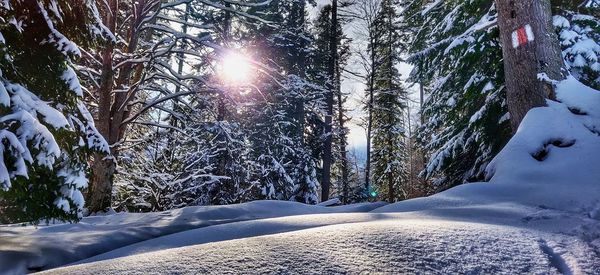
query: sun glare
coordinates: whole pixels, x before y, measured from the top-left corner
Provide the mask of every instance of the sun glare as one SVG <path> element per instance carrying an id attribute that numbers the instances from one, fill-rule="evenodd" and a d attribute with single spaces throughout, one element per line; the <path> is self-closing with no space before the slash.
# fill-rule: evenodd
<path id="1" fill-rule="evenodd" d="M 233 53 L 225 55 L 221 61 L 220 68 L 220 75 L 223 80 L 228 84 L 242 84 L 249 81 L 252 75 L 252 67 L 249 61 L 245 56 L 239 54 Z"/>

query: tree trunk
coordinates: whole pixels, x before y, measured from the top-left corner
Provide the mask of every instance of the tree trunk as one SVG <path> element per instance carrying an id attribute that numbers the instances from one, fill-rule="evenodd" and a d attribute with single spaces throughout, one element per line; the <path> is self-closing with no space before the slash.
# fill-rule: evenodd
<path id="1" fill-rule="evenodd" d="M 298 93 L 294 99 L 294 117 L 296 121 L 296 135 L 301 145 L 304 145 L 305 111 L 305 103 L 304 96 L 301 91 L 297 91 Z M 306 75 L 306 59 L 304 49 L 306 49 L 306 40 L 301 37 L 297 48 L 293 50 L 293 59 L 290 65 L 292 73 L 296 75 L 301 79 L 305 79 Z M 294 21 L 293 29 L 298 30 L 298 33 L 304 33 L 305 27 L 306 18 L 305 17 L 306 1 L 299 1 L 294 4 L 294 8 L 292 12 L 297 20 Z"/>
<path id="2" fill-rule="evenodd" d="M 331 180 L 332 152 L 332 134 L 333 100 L 335 89 L 335 68 L 337 56 L 337 0 L 332 0 L 331 20 L 330 41 L 330 55 L 328 75 L 329 75 L 329 90 L 326 97 L 327 112 L 325 118 L 325 130 L 326 138 L 324 147 L 323 166 L 322 195 L 321 200 L 325 201 L 329 199 L 330 186 Z"/>
<path id="3" fill-rule="evenodd" d="M 347 134 L 345 130 L 344 123 L 345 125 L 344 116 L 343 97 L 341 89 L 341 77 L 339 60 L 336 65 L 336 88 L 338 104 L 338 118 L 340 130 L 340 157 L 342 173 L 342 187 L 343 203 L 347 205 L 348 199 L 348 181 L 349 173 L 348 169 L 347 148 Z"/>
<path id="4" fill-rule="evenodd" d="M 113 182 L 112 180 L 116 167 L 113 157 L 107 156 L 103 154 L 94 154 L 94 161 L 92 165 L 93 172 L 92 183 L 88 190 L 87 207 L 90 214 L 95 212 L 104 211 L 111 207 L 111 202 Z"/>
<path id="5" fill-rule="evenodd" d="M 190 3 L 186 4 L 185 12 L 183 20 L 182 31 L 183 34 L 187 35 L 188 31 L 188 27 L 189 15 L 191 12 Z M 183 72 L 185 54 L 183 53 L 178 53 L 177 56 L 177 73 L 181 75 Z M 175 94 L 179 93 L 181 90 L 181 86 L 179 83 L 175 88 Z M 185 49 L 185 45 L 181 47 Z"/>
<path id="6" fill-rule="evenodd" d="M 390 175 L 388 178 L 388 202 L 390 203 L 394 203 L 396 194 L 394 183 L 395 183 L 393 177 Z"/>
<path id="7" fill-rule="evenodd" d="M 366 151 L 365 176 L 365 189 L 368 193 L 370 187 L 371 155 L 371 147 L 372 125 L 373 114 L 374 96 L 374 84 L 376 67 L 375 60 L 375 40 L 372 34 L 368 34 L 371 36 L 370 39 L 371 74 L 370 76 L 368 89 L 369 93 L 369 98 L 367 112 L 367 140 Z"/>
<path id="8" fill-rule="evenodd" d="M 511 117 L 511 126 L 514 134 L 527 112 L 532 108 L 546 105 L 546 98 L 554 98 L 554 87 L 539 79 L 539 74 L 545 73 L 547 77 L 553 80 L 564 80 L 566 71 L 562 58 L 557 36 L 552 24 L 551 3 L 547 0 L 495 0 L 499 14 L 498 22 L 503 53 L 508 107 Z"/>
<path id="9" fill-rule="evenodd" d="M 394 86 L 393 71 L 394 73 L 394 50 L 393 46 L 394 42 L 394 37 L 393 16 L 391 8 L 388 8 L 387 25 L 388 37 L 387 41 L 388 45 L 388 68 L 388 89 L 392 90 Z M 389 202 L 393 203 L 396 195 L 394 185 L 393 171 L 394 170 L 390 169 L 390 175 L 388 179 Z M 390 157 L 388 164 L 389 166 L 394 156 L 393 151 L 394 145 L 392 142 L 393 137 L 390 135 L 388 135 L 387 139 Z M 389 114 L 390 117 L 395 114 Z M 400 125 L 404 128 L 406 125 Z M 400 97 L 400 94 L 396 95 Z"/>
<path id="10" fill-rule="evenodd" d="M 227 176 L 227 165 L 230 161 L 230 154 L 228 146 L 229 141 L 227 137 L 227 133 L 222 129 L 218 137 L 217 142 L 219 142 L 219 149 L 217 155 L 216 172 L 217 176 Z M 227 108 L 224 96 L 221 92 L 218 96 L 217 117 L 216 118 L 217 123 L 224 123 L 227 119 Z"/>
<path id="11" fill-rule="evenodd" d="M 96 124 L 99 131 L 111 147 L 112 158 L 101 158 L 97 156 L 94 159 L 92 180 L 88 189 L 87 200 L 88 209 L 90 213 L 106 210 L 110 205 L 112 194 L 113 178 L 116 171 L 116 160 L 119 152 L 117 144 L 122 140 L 126 126 L 122 123 L 129 115 L 128 103 L 134 97 L 130 94 L 136 92 L 131 90 L 115 93 L 115 89 L 122 91 L 128 87 L 132 89 L 129 84 L 140 79 L 131 79 L 131 75 L 134 70 L 134 64 L 128 64 L 121 67 L 118 72 L 118 78 L 115 79 L 113 64 L 114 45 L 109 45 L 102 51 L 102 69 L 101 84 L 98 90 L 99 103 Z M 132 20 L 127 37 L 127 47 L 124 51 L 132 55 L 137 49 L 140 34 L 138 26 L 146 16 L 143 12 L 149 3 L 148 1 L 139 1 L 134 4 L 136 13 Z M 116 33 L 116 29 L 119 11 L 119 0 L 109 0 L 103 15 L 104 23 L 112 33 Z M 135 78 L 142 77 L 136 74 Z M 151 38 L 148 34 L 147 39 Z"/>
<path id="12" fill-rule="evenodd" d="M 106 210 L 110 206 L 110 202 L 112 194 L 112 178 L 116 166 L 114 162 L 114 158 L 109 158 L 99 154 L 95 154 L 92 166 L 92 178 L 86 196 L 86 200 L 88 211 L 92 213 Z M 98 112 L 96 120 L 96 126 L 99 132 L 107 141 L 110 145 L 111 119 L 111 110 L 112 98 L 111 96 L 114 85 L 113 56 L 114 45 L 110 44 L 102 52 L 102 73 L 100 81 L 100 86 L 98 90 Z M 106 10 L 103 15 L 104 23 L 110 31 L 114 33 L 116 29 L 118 2 L 117 0 L 109 0 Z"/>
<path id="13" fill-rule="evenodd" d="M 419 90 L 419 97 L 420 99 L 419 104 L 420 104 L 419 108 L 420 108 L 419 112 L 421 125 L 419 126 L 423 126 L 425 124 L 424 107 L 424 85 L 422 77 L 420 77 Z M 420 75 L 423 73 L 419 73 Z"/>
<path id="14" fill-rule="evenodd" d="M 408 134 L 406 139 L 406 146 L 408 158 L 409 170 L 408 182 L 408 186 L 404 185 L 403 186 L 403 190 L 406 194 L 406 190 L 410 190 L 414 187 L 413 174 L 414 169 L 413 154 L 412 131 L 411 118 L 410 101 L 411 100 L 407 99 L 407 124 Z M 408 199 L 407 195 L 402 199 Z"/>
<path id="15" fill-rule="evenodd" d="M 187 36 L 188 33 L 188 27 L 189 15 L 191 12 L 190 2 L 185 5 L 185 13 L 183 18 L 182 33 Z M 177 73 L 182 76 L 185 60 L 185 53 L 177 53 Z M 178 127 L 178 119 L 174 116 L 170 114 L 169 124 L 174 128 L 169 130 L 169 134 L 173 137 L 175 131 L 174 129 Z M 170 161 L 174 161 L 174 155 L 175 150 L 168 149 L 168 155 Z M 181 85 L 178 83 L 175 87 L 175 94 L 181 93 Z M 174 140 L 169 137 L 168 142 L 169 143 L 167 148 L 173 148 L 173 144 Z M 178 105 L 173 105 L 174 111 L 179 112 Z M 182 45 L 182 49 L 186 49 L 185 45 Z"/>

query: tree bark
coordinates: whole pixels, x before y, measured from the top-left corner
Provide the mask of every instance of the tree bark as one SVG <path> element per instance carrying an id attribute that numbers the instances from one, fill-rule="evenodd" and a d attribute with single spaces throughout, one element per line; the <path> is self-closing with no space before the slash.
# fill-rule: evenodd
<path id="1" fill-rule="evenodd" d="M 326 138 L 324 147 L 323 166 L 322 194 L 321 198 L 323 202 L 329 199 L 330 186 L 331 180 L 332 152 L 332 129 L 333 107 L 333 100 L 335 89 L 335 68 L 337 56 L 337 0 L 332 0 L 331 20 L 330 41 L 330 50 L 328 74 L 329 76 L 329 90 L 326 96 L 327 113 L 325 117 L 325 130 Z"/>
<path id="2" fill-rule="evenodd" d="M 87 208 L 90 213 L 105 211 L 111 204 L 113 180 L 116 169 L 116 161 L 119 152 L 117 145 L 123 137 L 126 126 L 123 122 L 129 114 L 128 103 L 132 98 L 131 93 L 135 93 L 129 85 L 132 81 L 131 76 L 135 65 L 129 64 L 120 67 L 117 78 L 113 66 L 113 56 L 115 49 L 115 45 L 108 45 L 102 52 L 102 67 L 101 84 L 98 90 L 98 112 L 96 121 L 97 129 L 111 147 L 111 157 L 105 157 L 95 156 L 92 165 L 92 179 L 87 194 Z M 150 1 L 139 1 L 134 4 L 136 13 L 131 22 L 130 30 L 127 34 L 127 48 L 123 50 L 131 55 L 137 50 L 140 34 L 137 27 L 145 17 L 144 11 Z M 108 0 L 108 4 L 103 14 L 104 23 L 112 33 L 116 33 L 119 10 L 119 0 Z M 115 88 L 121 92 L 115 92 Z M 122 92 L 127 88 L 128 92 Z M 135 78 L 141 77 L 138 74 Z"/>
<path id="3" fill-rule="evenodd" d="M 517 131 L 518 127 L 528 111 L 532 108 L 546 105 L 546 98 L 554 98 L 554 87 L 539 79 L 539 74 L 544 73 L 552 80 L 563 80 L 567 73 L 562 58 L 559 43 L 552 22 L 551 4 L 549 0 L 495 0 L 498 11 L 498 23 L 503 53 L 508 107 L 511 117 L 511 125 L 513 133 Z M 531 29 L 521 29 L 530 25 Z"/>
<path id="4" fill-rule="evenodd" d="M 114 158 L 104 156 L 100 154 L 95 154 L 92 165 L 92 171 L 93 175 L 86 194 L 86 200 L 88 211 L 91 213 L 102 211 L 109 207 L 112 194 L 112 176 L 115 170 Z M 114 45 L 110 43 L 102 52 L 102 73 L 100 81 L 100 86 L 98 90 L 98 111 L 96 121 L 96 126 L 100 134 L 110 143 L 112 92 L 114 85 L 113 57 Z M 119 6 L 118 0 L 109 0 L 105 11 L 103 15 L 105 25 L 110 31 L 114 33 L 116 29 L 117 13 Z"/>
<path id="5" fill-rule="evenodd" d="M 306 40 L 302 37 L 297 38 L 300 43 L 297 44 L 298 48 L 294 49 L 292 53 L 293 59 L 290 65 L 292 73 L 296 75 L 301 79 L 305 79 L 306 75 L 306 59 L 304 51 L 306 47 Z M 300 144 L 304 146 L 304 139 L 305 117 L 306 116 L 304 94 L 303 96 L 299 90 L 298 93 L 294 99 L 294 117 L 296 121 L 296 136 L 299 140 Z M 303 33 L 305 29 L 305 24 L 306 20 L 305 15 L 306 5 L 306 1 L 296 1 L 294 5 L 292 13 L 294 18 L 292 29 L 296 29 L 299 33 Z"/>
<path id="6" fill-rule="evenodd" d="M 365 176 L 365 189 L 368 193 L 370 187 L 371 155 L 372 126 L 373 114 L 374 97 L 375 73 L 376 69 L 375 58 L 375 38 L 373 37 L 374 33 L 369 33 L 370 39 L 371 74 L 369 80 L 369 88 L 368 86 L 369 95 L 367 111 L 367 140 L 366 151 Z"/>
<path id="7" fill-rule="evenodd" d="M 394 86 L 394 77 L 393 79 L 394 65 L 395 67 L 393 56 L 394 58 L 394 29 L 393 22 L 394 16 L 393 16 L 391 8 L 388 8 L 387 25 L 388 37 L 387 41 L 388 45 L 388 62 L 388 86 L 391 91 Z M 393 169 L 390 169 L 390 175 L 388 179 L 389 202 L 392 203 L 395 201 L 396 194 L 394 193 L 396 192 L 394 184 L 395 182 L 394 178 L 392 177 L 393 173 Z M 394 156 L 391 150 L 395 146 L 392 143 L 393 136 L 388 135 L 388 145 L 390 157 L 389 162 L 391 162 Z M 406 125 L 400 125 L 404 128 Z M 400 96 L 399 94 L 396 96 Z"/>
<path id="8" fill-rule="evenodd" d="M 390 203 L 394 203 L 395 201 L 396 194 L 395 185 L 395 180 L 393 176 L 394 172 L 390 170 L 390 171 L 387 178 L 388 190 L 388 202 Z M 390 136 L 388 139 L 388 144 L 389 148 L 392 148 L 393 145 L 391 141 L 392 139 Z"/>
<path id="9" fill-rule="evenodd" d="M 341 80 L 340 65 L 338 60 L 336 67 L 336 86 L 338 110 L 338 118 L 340 130 L 340 157 L 342 173 L 342 177 L 341 182 L 342 186 L 343 204 L 347 204 L 348 200 L 348 181 L 349 173 L 348 169 L 347 148 L 347 134 L 344 125 L 345 124 L 344 117 L 343 97 L 341 89 Z"/>
<path id="10" fill-rule="evenodd" d="M 420 107 L 419 112 L 421 125 L 422 127 L 425 123 L 424 108 L 424 85 L 422 77 L 420 77 L 419 82 L 419 99 L 420 97 L 419 105 L 420 103 L 419 109 Z M 418 73 L 421 75 L 422 75 L 422 73 Z"/>
<path id="11" fill-rule="evenodd" d="M 94 161 L 92 165 L 93 173 L 91 184 L 88 190 L 87 206 L 89 213 L 93 213 L 106 210 L 111 207 L 112 181 L 116 168 L 115 160 L 110 156 L 106 156 L 103 154 L 94 154 Z"/>

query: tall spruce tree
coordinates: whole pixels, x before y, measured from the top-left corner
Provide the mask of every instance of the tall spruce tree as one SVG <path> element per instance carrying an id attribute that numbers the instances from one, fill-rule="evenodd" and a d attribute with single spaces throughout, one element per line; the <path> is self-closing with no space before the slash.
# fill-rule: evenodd
<path id="1" fill-rule="evenodd" d="M 510 136 L 509 117 L 506 108 L 503 79 L 501 51 L 497 39 L 499 30 L 495 27 L 496 13 L 492 1 L 484 0 L 474 1 L 415 1 L 405 7 L 403 27 L 412 33 L 414 38 L 407 43 L 409 60 L 415 67 L 411 75 L 412 80 L 424 86 L 426 95 L 422 112 L 426 122 L 419 128 L 418 137 L 422 143 L 429 160 L 422 174 L 433 181 L 439 191 L 467 181 L 483 180 L 486 166 L 493 157 L 504 145 Z"/>
<path id="2" fill-rule="evenodd" d="M 343 28 L 344 20 L 338 18 L 336 37 L 338 46 L 336 50 L 337 59 L 336 59 L 334 80 L 329 74 L 329 66 L 331 51 L 331 19 L 332 5 L 326 5 L 321 8 L 312 25 L 312 30 L 314 38 L 311 45 L 310 66 L 307 66 L 308 70 L 307 74 L 308 80 L 323 88 L 318 90 L 320 94 L 321 103 L 324 103 L 325 93 L 328 93 L 331 86 L 330 81 L 333 81 L 334 95 L 333 99 L 334 103 L 333 110 L 335 115 L 333 119 L 332 132 L 332 165 L 331 170 L 332 184 L 330 187 L 331 194 L 341 198 L 344 202 L 348 196 L 349 166 L 347 150 L 347 136 L 348 130 L 346 126 L 348 119 L 344 105 L 347 99 L 347 95 L 342 91 L 341 84 L 341 75 L 349 57 L 349 39 L 343 34 Z M 316 133 L 318 135 L 311 135 L 310 141 L 320 147 L 324 145 L 325 140 L 323 138 L 325 129 L 323 120 L 315 125 L 320 128 Z M 322 157 L 322 150 L 318 150 L 318 157 Z"/>
<path id="3" fill-rule="evenodd" d="M 260 183 L 261 194 L 256 198 L 290 200 L 313 204 L 318 202 L 319 175 L 317 165 L 318 154 L 311 138 L 311 131 L 318 128 L 320 109 L 320 99 L 319 92 L 306 78 L 306 56 L 311 54 L 309 47 L 311 40 L 307 27 L 306 1 L 283 0 L 270 2 L 269 6 L 259 12 L 262 18 L 272 23 L 248 30 L 246 37 L 250 41 L 247 47 L 249 51 L 257 53 L 257 61 L 266 65 L 270 71 L 256 80 L 255 89 L 251 93 L 256 94 L 248 118 L 252 156 L 256 163 L 257 172 L 253 174 L 253 181 Z"/>
<path id="4" fill-rule="evenodd" d="M 395 21 L 398 16 L 392 0 L 383 0 L 373 27 L 375 34 L 376 40 L 372 49 L 377 64 L 374 75 L 373 126 L 372 164 L 373 177 L 372 182 L 381 197 L 387 199 L 390 203 L 406 197 L 401 195 L 402 185 L 406 183 L 407 177 L 407 166 L 405 142 L 405 120 L 407 93 L 402 86 L 399 73 L 395 66 L 400 63 L 399 48 L 399 38 L 398 27 Z"/>
<path id="5" fill-rule="evenodd" d="M 379 14 L 381 0 L 362 1 L 357 3 L 356 8 L 357 10 L 356 15 L 360 20 L 359 35 L 366 39 L 364 49 L 358 49 L 357 54 L 364 73 L 362 76 L 366 85 L 366 90 L 365 103 L 363 108 L 366 114 L 366 118 L 363 125 L 366 129 L 366 158 L 364 178 L 364 187 L 363 192 L 366 193 L 371 189 L 372 167 L 372 150 L 374 98 L 375 90 L 375 78 L 378 65 L 375 55 L 375 50 L 378 46 L 377 35 L 375 28 L 375 22 Z"/>

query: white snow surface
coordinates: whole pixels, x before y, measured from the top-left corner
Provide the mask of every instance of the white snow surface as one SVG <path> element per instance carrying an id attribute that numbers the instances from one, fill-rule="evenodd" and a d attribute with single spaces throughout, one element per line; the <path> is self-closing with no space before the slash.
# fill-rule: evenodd
<path id="1" fill-rule="evenodd" d="M 167 235 L 188 230 L 221 224 L 232 223 L 243 221 L 286 216 L 328 213 L 340 213 L 367 212 L 386 203 L 368 203 L 334 207 L 312 206 L 298 203 L 281 201 L 257 201 L 243 204 L 223 206 L 209 206 L 191 207 L 156 213 L 119 213 L 101 216 L 94 216 L 83 218 L 78 224 L 60 224 L 36 227 L 32 226 L 10 225 L 0 226 L 0 274 L 21 274 L 31 271 L 45 270 L 85 259 L 126 246 Z M 249 237 L 252 232 L 246 233 Z"/>
<path id="2" fill-rule="evenodd" d="M 600 274 L 600 141 L 600 92 L 588 88 L 570 77 L 558 84 L 557 101 L 549 101 L 547 106 L 529 111 L 517 133 L 491 164 L 489 170 L 490 182 L 462 185 L 433 196 L 386 205 L 382 203 L 333 207 L 311 206 L 288 202 L 264 201 L 229 206 L 193 207 L 159 213 L 141 214 L 117 214 L 83 219 L 81 223 L 34 227 L 0 226 L 0 270 L 10 274 L 41 270 L 55 274 L 300 274 L 362 273 L 497 274 Z"/>

